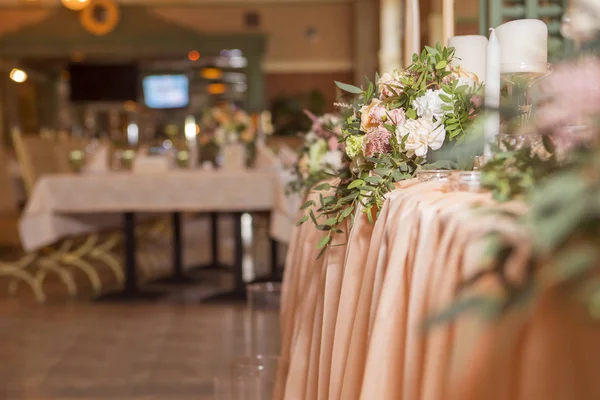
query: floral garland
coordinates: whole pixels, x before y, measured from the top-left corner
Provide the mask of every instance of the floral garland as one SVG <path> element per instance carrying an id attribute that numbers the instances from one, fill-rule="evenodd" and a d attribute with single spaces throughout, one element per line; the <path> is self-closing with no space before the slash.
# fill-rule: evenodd
<path id="1" fill-rule="evenodd" d="M 340 174 L 345 165 L 344 160 L 344 155 L 340 147 L 340 141 L 343 136 L 341 126 L 343 121 L 341 117 L 333 114 L 326 114 L 320 117 L 317 117 L 308 111 L 304 111 L 313 122 L 310 131 L 303 135 L 303 144 L 298 153 L 298 163 L 293 167 L 292 172 L 294 180 L 288 184 L 287 189 L 288 193 L 306 193 L 311 189 L 319 182 Z"/>
<path id="2" fill-rule="evenodd" d="M 344 123 L 341 147 L 346 152 L 350 173 L 339 177 L 339 182 L 334 186 L 327 183 L 317 186 L 315 190 L 335 190 L 332 196 L 321 196 L 320 205 L 310 200 L 301 207 L 308 212 L 298 223 L 303 223 L 311 219 L 318 229 L 329 232 L 318 245 L 324 251 L 331 242 L 333 234 L 339 232 L 337 225 L 354 216 L 354 212 L 361 203 L 362 209 L 371 222 L 378 213 L 386 196 L 394 187 L 395 183 L 413 177 L 418 169 L 453 168 L 457 164 L 450 160 L 436 160 L 436 150 L 451 149 L 463 142 L 473 121 L 478 114 L 482 103 L 482 87 L 476 75 L 451 65 L 455 52 L 454 48 L 443 48 L 438 44 L 435 48 L 428 47 L 419 55 L 415 54 L 411 65 L 405 70 L 388 73 L 376 78 L 376 85 L 369 81 L 366 91 L 354 86 L 336 82 L 339 88 L 357 96 L 355 103 L 343 105 L 352 110 L 352 114 Z M 323 225 L 318 223 L 317 213 L 325 217 Z"/>

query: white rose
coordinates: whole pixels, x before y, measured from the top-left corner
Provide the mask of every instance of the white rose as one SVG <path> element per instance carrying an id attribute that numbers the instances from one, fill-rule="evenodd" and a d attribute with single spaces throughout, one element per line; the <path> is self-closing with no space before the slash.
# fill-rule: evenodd
<path id="1" fill-rule="evenodd" d="M 439 120 L 443 117 L 445 113 L 441 106 L 447 104 L 440 98 L 440 94 L 445 93 L 441 90 L 435 90 L 429 89 L 424 95 L 414 100 L 413 105 L 419 117 L 430 119 L 435 118 Z"/>
<path id="2" fill-rule="evenodd" d="M 441 123 L 436 123 L 427 118 L 422 118 L 415 120 L 408 120 L 402 125 L 397 128 L 396 133 L 399 144 L 406 135 L 407 137 L 404 146 L 410 156 L 415 155 L 419 157 L 423 157 L 427 155 L 429 149 L 433 150 L 437 150 L 441 148 L 445 140 L 446 135 L 445 126 Z"/>

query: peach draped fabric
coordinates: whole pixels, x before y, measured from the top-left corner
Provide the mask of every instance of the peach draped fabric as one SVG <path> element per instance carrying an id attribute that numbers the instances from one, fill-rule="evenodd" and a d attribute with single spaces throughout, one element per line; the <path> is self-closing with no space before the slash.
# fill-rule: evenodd
<path id="1" fill-rule="evenodd" d="M 455 300 L 457 284 L 481 271 L 483 240 L 486 233 L 497 231 L 519 243 L 519 250 L 510 261 L 509 270 L 518 277 L 524 269 L 530 243 L 514 225 L 496 215 L 480 212 L 481 207 L 507 207 L 514 211 L 525 212 L 523 205 L 516 203 L 499 206 L 486 194 L 445 191 L 443 184 L 436 182 L 421 183 L 412 180 L 401 183 L 388 197 L 375 224 L 370 224 L 363 212 L 358 211 L 350 235 L 338 235 L 336 245 L 323 257 L 316 261 L 316 245 L 323 234 L 307 224 L 295 230 L 287 260 L 282 307 L 283 356 L 289 360 L 290 372 L 280 378 L 282 400 L 441 400 L 452 399 L 485 400 L 600 398 L 600 385 L 590 375 L 600 367 L 600 360 L 584 350 L 592 347 L 600 355 L 599 329 L 587 325 L 566 310 L 558 316 L 553 312 L 559 307 L 556 294 L 535 305 L 531 315 L 508 316 L 491 324 L 472 314 L 466 314 L 450 324 L 436 326 L 426 331 L 423 326 L 427 318 L 443 310 Z M 469 291 L 493 295 L 500 287 L 492 277 L 484 277 Z M 596 344 L 585 347 L 593 339 Z"/>

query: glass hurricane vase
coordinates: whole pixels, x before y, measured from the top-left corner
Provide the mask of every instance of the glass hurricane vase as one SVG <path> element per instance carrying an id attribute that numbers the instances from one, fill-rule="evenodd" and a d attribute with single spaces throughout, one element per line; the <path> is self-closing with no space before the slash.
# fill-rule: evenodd
<path id="1" fill-rule="evenodd" d="M 506 100 L 510 109 L 514 110 L 514 115 L 511 115 L 510 122 L 514 121 L 521 127 L 530 120 L 533 106 L 532 91 L 534 84 L 544 77 L 550 74 L 552 70 L 551 64 L 545 63 L 525 63 L 509 64 L 501 64 L 501 79 L 506 92 Z"/>

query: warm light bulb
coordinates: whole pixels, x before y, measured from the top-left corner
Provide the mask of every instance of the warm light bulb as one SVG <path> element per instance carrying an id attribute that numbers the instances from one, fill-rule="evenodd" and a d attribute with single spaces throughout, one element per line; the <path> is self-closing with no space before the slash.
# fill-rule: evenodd
<path id="1" fill-rule="evenodd" d="M 223 94 L 227 91 L 227 87 L 225 84 L 219 83 L 215 83 L 208 85 L 207 88 L 208 93 L 214 95 Z"/>
<path id="2" fill-rule="evenodd" d="M 205 68 L 201 70 L 201 75 L 204 79 L 211 80 L 217 80 L 222 78 L 223 74 L 222 70 L 221 70 L 217 68 Z"/>
<path id="3" fill-rule="evenodd" d="M 196 61 L 200 58 L 200 54 L 199 52 L 195 50 L 191 50 L 188 54 L 188 59 L 191 61 Z"/>
<path id="4" fill-rule="evenodd" d="M 67 8 L 71 10 L 78 11 L 80 11 L 84 9 L 90 4 L 91 0 L 61 0 L 63 5 Z"/>
<path id="5" fill-rule="evenodd" d="M 18 83 L 22 83 L 26 81 L 28 77 L 27 73 L 24 71 L 16 68 L 11 70 L 10 75 L 9 75 L 11 80 Z"/>
<path id="6" fill-rule="evenodd" d="M 194 116 L 189 116 L 185 118 L 185 122 L 184 124 L 185 126 L 184 131 L 186 139 L 191 142 L 191 141 L 195 141 L 196 133 L 196 121 Z"/>

